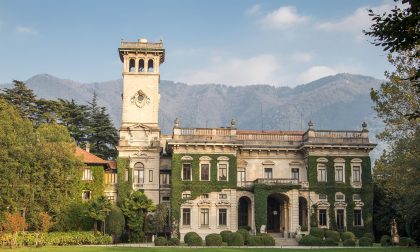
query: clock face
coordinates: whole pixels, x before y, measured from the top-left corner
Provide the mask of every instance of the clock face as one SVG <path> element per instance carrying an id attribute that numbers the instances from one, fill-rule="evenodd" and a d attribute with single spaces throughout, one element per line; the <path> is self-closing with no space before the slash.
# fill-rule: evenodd
<path id="1" fill-rule="evenodd" d="M 139 90 L 132 96 L 131 101 L 133 103 L 138 107 L 141 108 L 147 104 L 151 103 L 150 102 L 150 98 L 141 90 Z"/>

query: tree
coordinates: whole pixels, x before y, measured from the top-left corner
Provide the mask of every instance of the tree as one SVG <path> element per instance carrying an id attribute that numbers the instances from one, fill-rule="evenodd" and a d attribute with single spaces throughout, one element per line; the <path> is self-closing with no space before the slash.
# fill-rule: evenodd
<path id="1" fill-rule="evenodd" d="M 0 98 L 4 99 L 10 104 L 14 105 L 18 112 L 21 117 L 34 121 L 37 113 L 36 96 L 30 88 L 29 90 L 23 81 L 14 80 L 13 83 L 14 84 L 13 88 L 9 88 L 3 89 L 3 93 L 0 94 Z"/>
<path id="2" fill-rule="evenodd" d="M 395 6 L 393 10 L 389 13 L 382 13 L 378 14 L 373 12 L 373 10 L 369 10 L 369 14 L 372 18 L 373 23 L 371 26 L 369 31 L 362 31 L 367 35 L 374 38 L 372 43 L 377 46 L 382 46 L 384 51 L 388 51 L 392 53 L 411 52 L 413 53 L 409 56 L 418 60 L 420 56 L 419 50 L 420 32 L 419 21 L 420 23 L 420 2 L 416 0 L 402 0 L 403 7 Z M 410 82 L 416 89 L 416 93 L 420 93 L 420 69 L 418 68 L 406 76 L 405 80 Z M 420 110 L 418 107 L 406 114 L 408 117 L 414 119 L 420 117 Z"/>
<path id="3" fill-rule="evenodd" d="M 154 217 L 157 231 L 162 232 L 166 230 L 164 229 L 168 226 L 169 222 L 169 209 L 167 205 L 168 204 L 161 203 L 157 205 Z"/>
<path id="4" fill-rule="evenodd" d="M 44 212 L 40 212 L 39 215 L 40 224 L 39 227 L 39 231 L 44 232 L 44 233 L 48 232 L 52 224 L 52 219 L 50 215 L 48 213 Z"/>
<path id="5" fill-rule="evenodd" d="M 92 201 L 89 206 L 88 210 L 88 214 L 94 221 L 94 225 L 93 229 L 95 233 L 97 230 L 97 223 L 99 220 L 102 224 L 105 220 L 107 215 L 111 210 L 111 202 L 104 196 L 99 196 L 99 197 Z"/>
<path id="6" fill-rule="evenodd" d="M 18 213 L 13 213 L 15 214 L 10 213 L 6 213 L 5 216 L 4 220 L 1 224 L 1 227 L 4 231 L 12 233 L 13 237 L 13 242 L 12 240 L 11 246 L 13 249 L 13 246 L 17 245 L 17 236 L 19 231 L 23 231 L 28 228 L 28 225 L 23 217 Z"/>
<path id="7" fill-rule="evenodd" d="M 130 196 L 130 197 L 125 199 L 121 207 L 122 212 L 126 218 L 126 223 L 129 230 L 129 240 L 132 242 L 138 242 L 142 240 L 144 236 L 144 219 L 148 212 L 151 212 L 155 210 L 155 206 L 152 200 L 148 199 L 144 193 L 138 191 L 134 191 Z"/>
<path id="8" fill-rule="evenodd" d="M 76 104 L 73 98 L 71 101 L 59 99 L 59 102 L 61 107 L 60 114 L 61 124 L 67 127 L 70 134 L 75 140 L 78 146 L 84 147 L 86 142 L 87 142 L 88 132 L 89 117 L 88 108 L 86 105 L 82 105 Z"/>

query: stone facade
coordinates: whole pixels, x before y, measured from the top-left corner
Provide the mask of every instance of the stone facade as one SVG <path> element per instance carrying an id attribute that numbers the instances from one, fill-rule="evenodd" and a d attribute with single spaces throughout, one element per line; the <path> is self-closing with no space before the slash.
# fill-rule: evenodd
<path id="1" fill-rule="evenodd" d="M 159 97 L 159 65 L 164 62 L 164 50 L 162 42 L 150 43 L 141 38 L 138 42 L 122 42 L 119 51 L 123 66 L 123 102 L 122 125 L 120 131 L 119 156 L 128 160 L 133 179 L 132 190 L 141 190 L 156 203 L 171 203 L 171 213 L 175 234 L 182 238 L 187 232 L 194 231 L 203 237 L 210 233 L 218 233 L 223 230 L 234 231 L 241 227 L 250 229 L 253 233 L 263 231 L 276 232 L 285 237 L 292 237 L 298 232 L 307 232 L 311 226 L 316 226 L 342 230 L 362 230 L 371 232 L 372 198 L 372 188 L 369 153 L 376 145 L 369 142 L 367 126 L 363 124 L 360 131 L 340 131 L 316 130 L 314 124 L 310 122 L 306 131 L 254 131 L 237 129 L 235 119 L 227 128 L 182 128 L 180 120 L 175 120 L 172 135 L 160 135 L 158 121 Z"/>

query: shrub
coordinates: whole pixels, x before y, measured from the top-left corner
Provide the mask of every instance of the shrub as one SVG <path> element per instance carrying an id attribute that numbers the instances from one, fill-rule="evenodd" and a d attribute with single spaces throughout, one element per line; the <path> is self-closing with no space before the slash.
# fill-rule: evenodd
<path id="1" fill-rule="evenodd" d="M 121 239 L 122 234 L 124 230 L 125 224 L 125 219 L 123 214 L 120 208 L 112 204 L 111 209 L 111 210 L 105 221 L 106 225 L 106 233 L 112 236 L 114 241 L 115 242 L 119 242 Z"/>
<path id="2" fill-rule="evenodd" d="M 251 231 L 251 227 L 249 226 L 241 226 L 240 225 L 239 230 L 243 229 L 249 231 Z"/>
<path id="3" fill-rule="evenodd" d="M 349 239 L 355 240 L 356 239 L 355 235 L 351 232 L 344 232 L 341 234 L 341 238 L 343 241 Z"/>
<path id="4" fill-rule="evenodd" d="M 312 227 L 310 230 L 310 235 L 313 236 L 323 239 L 324 237 L 324 233 L 325 235 L 324 229 L 315 227 Z"/>
<path id="5" fill-rule="evenodd" d="M 222 241 L 224 242 L 228 242 L 229 238 L 229 236 L 233 233 L 230 231 L 224 230 L 226 231 L 221 231 L 220 234 L 222 237 Z"/>
<path id="6" fill-rule="evenodd" d="M 415 246 L 415 241 L 412 239 L 408 237 L 400 237 L 399 245 L 402 246 Z"/>
<path id="7" fill-rule="evenodd" d="M 365 235 L 364 233 L 362 237 L 366 237 L 371 239 L 372 242 L 376 241 L 375 240 L 375 238 L 373 234 L 371 233 L 365 233 Z"/>
<path id="8" fill-rule="evenodd" d="M 243 236 L 244 244 L 248 244 L 248 240 L 250 235 L 249 233 L 250 232 L 244 229 L 240 229 L 236 232 L 239 233 Z"/>
<path id="9" fill-rule="evenodd" d="M 262 237 L 261 238 L 261 240 L 263 244 L 263 246 L 275 246 L 275 242 L 274 238 L 267 234 L 259 234 L 258 236 Z"/>
<path id="10" fill-rule="evenodd" d="M 157 237 L 154 241 L 155 246 L 164 246 L 168 245 L 168 243 L 166 237 Z"/>
<path id="11" fill-rule="evenodd" d="M 365 247 L 372 246 L 373 244 L 372 239 L 367 237 L 363 237 L 359 239 L 359 246 L 361 247 Z"/>
<path id="12" fill-rule="evenodd" d="M 326 239 L 322 241 L 322 246 L 337 246 L 338 244 L 338 243 L 334 238 L 330 237 L 326 238 Z"/>
<path id="13" fill-rule="evenodd" d="M 383 235 L 380 240 L 381 246 L 389 246 L 393 243 L 391 243 L 391 239 L 390 236 L 386 235 Z"/>
<path id="14" fill-rule="evenodd" d="M 169 240 L 167 245 L 170 246 L 178 246 L 180 245 L 180 241 L 179 239 L 174 237 L 175 238 L 172 238 Z"/>
<path id="15" fill-rule="evenodd" d="M 203 241 L 201 237 L 198 235 L 196 236 L 194 235 L 190 237 L 189 240 L 188 245 L 191 246 L 201 246 L 203 245 Z"/>
<path id="16" fill-rule="evenodd" d="M 187 244 L 189 243 L 189 239 L 194 236 L 200 236 L 195 232 L 189 232 L 185 234 L 184 238 L 184 242 Z"/>
<path id="17" fill-rule="evenodd" d="M 302 238 L 299 242 L 299 245 L 304 246 L 321 246 L 323 241 L 322 242 L 321 238 L 310 235 L 307 235 L 303 237 Z"/>
<path id="18" fill-rule="evenodd" d="M 236 233 L 232 233 L 229 237 L 228 244 L 228 246 L 243 246 L 244 244 L 244 240 L 242 234 L 241 234 L 237 232 L 234 232 Z"/>
<path id="19" fill-rule="evenodd" d="M 340 240 L 340 233 L 336 231 L 330 230 L 326 230 L 325 233 L 325 237 L 328 238 L 332 238 L 334 241 L 338 243 Z"/>
<path id="20" fill-rule="evenodd" d="M 219 234 L 214 233 L 206 236 L 205 239 L 206 246 L 221 246 L 222 244 L 222 236 Z"/>
<path id="21" fill-rule="evenodd" d="M 256 235 L 258 236 L 250 236 L 248 239 L 248 246 L 264 246 L 264 243 L 263 239 L 261 235 Z"/>
<path id="22" fill-rule="evenodd" d="M 355 246 L 356 244 L 356 243 L 354 239 L 345 239 L 343 242 L 343 246 L 349 246 L 347 247 L 351 246 Z"/>

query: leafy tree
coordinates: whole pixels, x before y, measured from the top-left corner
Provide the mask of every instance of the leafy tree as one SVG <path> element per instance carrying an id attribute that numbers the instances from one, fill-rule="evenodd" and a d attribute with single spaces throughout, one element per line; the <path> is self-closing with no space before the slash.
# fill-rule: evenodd
<path id="1" fill-rule="evenodd" d="M 420 2 L 416 0 L 400 0 L 404 4 L 402 7 L 396 6 L 394 8 L 390 13 L 374 13 L 373 10 L 369 10 L 369 14 L 372 18 L 373 23 L 371 26 L 369 31 L 364 31 L 365 34 L 374 38 L 372 43 L 377 46 L 382 46 L 384 51 L 388 51 L 392 53 L 411 52 L 408 56 L 417 60 L 419 59 L 420 55 L 419 51 L 420 31 L 419 25 L 420 19 Z M 409 82 L 416 88 L 416 92 L 420 94 L 420 70 L 418 67 L 413 71 L 408 73 L 404 80 Z M 410 119 L 420 118 L 420 110 L 418 106 L 406 114 Z"/>
<path id="2" fill-rule="evenodd" d="M 119 242 L 120 240 L 125 227 L 125 219 L 123 214 L 121 210 L 118 206 L 112 204 L 110 214 L 106 217 L 106 233 L 112 235 L 113 237 L 114 242 Z"/>
<path id="3" fill-rule="evenodd" d="M 36 96 L 31 89 L 28 89 L 24 82 L 15 80 L 13 82 L 14 85 L 13 88 L 9 88 L 3 89 L 3 93 L 0 94 L 0 98 L 4 99 L 10 104 L 14 105 L 18 112 L 21 117 L 34 121 L 37 113 Z"/>
<path id="4" fill-rule="evenodd" d="M 157 205 L 154 216 L 155 220 L 156 226 L 157 231 L 162 232 L 163 232 L 168 225 L 169 223 L 169 209 L 167 204 L 162 203 Z"/>
<path id="5" fill-rule="evenodd" d="M 5 216 L 4 220 L 1 224 L 1 227 L 4 231 L 12 233 L 13 237 L 13 242 L 12 240 L 11 247 L 18 245 L 17 244 L 17 236 L 19 231 L 23 231 L 27 229 L 28 225 L 23 217 L 18 213 L 13 213 L 15 214 L 10 213 L 6 213 Z"/>
<path id="6" fill-rule="evenodd" d="M 39 229 L 40 231 L 45 233 L 49 231 L 49 230 L 52 225 L 52 218 L 48 213 L 44 212 L 40 212 L 39 214 L 39 218 L 40 222 Z"/>
<path id="7" fill-rule="evenodd" d="M 155 210 L 155 206 L 152 200 L 148 199 L 146 195 L 142 192 L 136 191 L 131 194 L 129 198 L 126 198 L 121 207 L 121 209 L 126 218 L 126 222 L 129 232 L 129 238 L 131 242 L 139 242 L 143 238 L 144 234 L 144 219 L 148 212 L 151 212 Z"/>
<path id="8" fill-rule="evenodd" d="M 95 233 L 97 230 L 97 224 L 99 220 L 102 224 L 105 220 L 107 215 L 111 210 L 111 202 L 104 196 L 99 196 L 99 197 L 92 201 L 90 203 L 88 210 L 88 214 L 94 221 L 94 225 L 93 229 Z"/>

